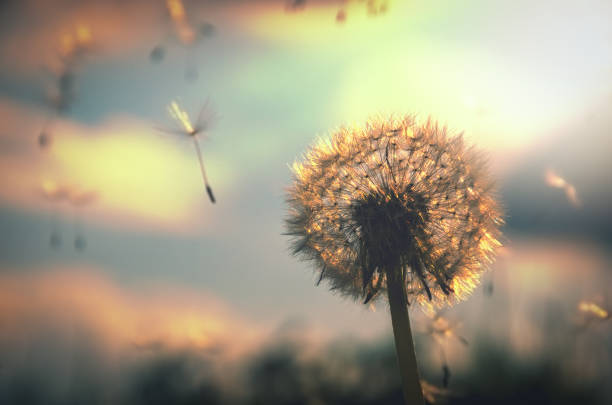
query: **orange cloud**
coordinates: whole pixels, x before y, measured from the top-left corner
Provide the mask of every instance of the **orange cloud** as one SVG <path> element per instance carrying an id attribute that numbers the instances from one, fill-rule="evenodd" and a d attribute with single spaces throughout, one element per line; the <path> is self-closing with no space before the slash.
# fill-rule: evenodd
<path id="1" fill-rule="evenodd" d="M 79 268 L 66 270 L 51 270 L 47 273 L 25 274 L 1 274 L 0 279 L 0 328 L 5 336 L 15 336 L 28 330 L 36 329 L 49 322 L 59 328 L 77 325 L 91 332 L 110 349 L 161 347 L 172 350 L 193 349 L 220 351 L 230 356 L 249 347 L 259 339 L 261 331 L 234 313 L 221 301 L 208 293 L 165 286 L 161 288 L 153 286 L 137 291 L 119 287 L 96 271 Z"/>
<path id="2" fill-rule="evenodd" d="M 181 0 L 153 1 L 137 0 L 118 3 L 101 0 L 97 1 L 68 2 L 61 0 L 40 1 L 36 0 L 23 0 L 7 8 L 6 18 L 24 23 L 11 25 L 9 34 L 0 39 L 0 53 L 3 57 L 0 65 L 21 73 L 39 73 L 41 68 L 57 65 L 59 59 L 67 50 L 72 49 L 79 37 L 88 41 L 94 52 L 106 56 L 121 56 L 142 48 L 149 49 L 158 43 L 167 40 L 189 44 L 193 43 L 198 35 L 199 23 L 214 21 L 215 25 L 221 21 L 227 26 L 242 29 L 242 21 L 249 20 L 252 12 L 265 8 L 283 9 L 281 5 L 267 1 L 218 2 L 190 3 L 184 7 Z"/>
<path id="3" fill-rule="evenodd" d="M 143 41 L 163 36 L 163 21 L 164 5 L 134 1 L 135 2 L 124 2 L 120 5 L 102 1 L 70 3 L 69 7 L 60 1 L 42 1 L 27 0 L 7 9 L 12 12 L 11 18 L 28 21 L 12 28 L 10 40 L 0 41 L 0 52 L 3 56 L 2 65 L 21 71 L 36 71 L 42 67 L 55 64 L 66 51 L 73 48 L 77 39 L 85 39 L 97 51 L 105 54 L 114 53 L 123 53 L 142 45 Z M 22 52 L 25 48 L 29 52 Z"/>
<path id="4" fill-rule="evenodd" d="M 91 218 L 106 225 L 121 227 L 158 228 L 180 232 L 206 231 L 206 223 L 212 212 L 210 206 L 203 210 L 206 194 L 201 180 L 197 157 L 190 142 L 184 143 L 180 137 L 158 133 L 151 124 L 129 118 L 114 118 L 94 128 L 64 120 L 55 122 L 51 131 L 52 142 L 48 150 L 40 151 L 36 146 L 36 138 L 44 120 L 40 112 L 27 111 L 13 104 L 0 101 L 0 117 L 6 118 L 0 125 L 0 140 L 9 145 L 12 150 L 2 156 L 0 168 L 4 174 L 0 179 L 0 199 L 15 205 L 36 210 L 48 209 L 49 200 L 41 197 L 44 185 L 53 184 L 64 189 L 92 193 L 98 197 L 95 205 L 88 208 Z M 223 190 L 231 181 L 231 173 L 219 168 L 217 157 L 208 154 L 204 146 L 203 152 L 211 180 L 216 188 Z"/>

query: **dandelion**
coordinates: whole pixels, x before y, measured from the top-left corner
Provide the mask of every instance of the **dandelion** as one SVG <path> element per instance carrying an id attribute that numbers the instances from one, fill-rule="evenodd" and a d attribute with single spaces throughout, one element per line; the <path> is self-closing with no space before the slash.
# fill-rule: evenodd
<path id="1" fill-rule="evenodd" d="M 419 126 L 411 116 L 399 119 L 373 119 L 361 128 L 343 128 L 334 133 L 330 139 L 322 139 L 308 150 L 303 160 L 293 164 L 294 180 L 288 192 L 289 215 L 286 220 L 287 234 L 293 237 L 293 253 L 304 259 L 313 261 L 319 272 L 319 281 L 326 279 L 333 290 L 367 303 L 386 292 L 389 304 L 405 398 L 408 402 L 423 403 L 408 315 L 407 304 L 415 302 L 430 311 L 465 298 L 476 286 L 480 275 L 494 258 L 503 221 L 500 207 L 494 197 L 493 185 L 486 174 L 484 160 L 474 150 L 465 146 L 461 136 L 449 136 L 446 129 L 430 120 Z"/>
<path id="2" fill-rule="evenodd" d="M 164 130 L 162 131 L 181 135 L 185 135 L 193 139 L 199 161 L 202 176 L 207 193 L 212 203 L 216 202 L 212 189 L 209 184 L 203 161 L 202 154 L 198 139 L 199 135 L 207 131 L 213 125 L 217 115 L 212 110 L 208 108 L 209 102 L 207 101 L 201 110 L 194 125 L 191 120 L 187 112 L 182 109 L 176 101 L 172 101 L 168 108 L 169 114 L 180 126 L 179 130 Z"/>

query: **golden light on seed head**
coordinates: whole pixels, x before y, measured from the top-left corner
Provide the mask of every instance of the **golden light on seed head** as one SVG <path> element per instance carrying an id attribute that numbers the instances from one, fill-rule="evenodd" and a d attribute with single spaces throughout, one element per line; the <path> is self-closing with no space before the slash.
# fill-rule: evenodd
<path id="1" fill-rule="evenodd" d="M 313 261 L 322 279 L 327 279 L 332 289 L 367 302 L 386 289 L 385 269 L 392 268 L 404 274 L 406 292 L 409 300 L 418 302 L 430 309 L 455 302 L 467 296 L 478 284 L 480 275 L 493 260 L 500 243 L 500 227 L 503 223 L 501 208 L 495 197 L 494 187 L 486 172 L 486 165 L 481 155 L 465 145 L 461 136 L 454 136 L 431 119 L 420 125 L 410 115 L 399 118 L 374 118 L 361 127 L 342 128 L 311 146 L 301 161 L 292 164 L 294 180 L 288 191 L 289 214 L 286 220 L 287 233 L 293 237 L 293 252 L 302 258 Z"/>

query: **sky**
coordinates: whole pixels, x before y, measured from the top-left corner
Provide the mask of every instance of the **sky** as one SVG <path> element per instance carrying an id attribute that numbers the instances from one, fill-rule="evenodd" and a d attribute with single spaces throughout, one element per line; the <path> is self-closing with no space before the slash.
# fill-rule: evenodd
<path id="1" fill-rule="evenodd" d="M 41 361 L 38 328 L 54 330 L 55 341 L 69 352 L 93 336 L 103 352 L 123 353 L 123 345 L 214 348 L 223 341 L 229 358 L 271 341 L 289 325 L 304 325 L 315 342 L 344 337 L 373 341 L 391 336 L 389 318 L 384 303 L 371 308 L 342 298 L 317 285 L 311 266 L 292 257 L 284 230 L 285 192 L 291 181 L 290 166 L 314 140 L 344 125 L 360 124 L 375 114 L 414 114 L 419 121 L 432 117 L 486 153 L 506 214 L 502 255 L 482 282 L 498 286 L 488 303 L 483 287 L 449 312 L 473 337 L 483 335 L 520 353 L 537 353 L 549 331 L 538 327 L 550 314 L 532 308 L 552 308 L 574 317 L 579 300 L 591 299 L 609 307 L 612 230 L 612 164 L 609 156 L 612 140 L 612 4 L 606 1 L 387 1 L 303 1 L 187 1 L 181 2 L 184 15 L 163 1 L 5 1 L 0 16 L 0 314 L 2 352 L 12 352 L 11 368 Z M 196 153 L 189 138 L 164 130 L 178 128 L 167 109 L 174 100 L 195 120 L 203 107 L 217 118 L 200 143 L 216 204 L 211 204 L 203 186 Z M 497 322 L 486 320 L 487 308 L 498 312 Z M 457 361 L 470 362 L 467 353 L 457 348 Z M 599 337 L 610 346 L 610 324 Z M 609 365 L 601 371 L 590 371 L 598 377 L 611 375 Z M 67 108 L 58 111 L 57 100 L 68 99 Z M 40 146 L 41 132 L 49 144 Z"/>

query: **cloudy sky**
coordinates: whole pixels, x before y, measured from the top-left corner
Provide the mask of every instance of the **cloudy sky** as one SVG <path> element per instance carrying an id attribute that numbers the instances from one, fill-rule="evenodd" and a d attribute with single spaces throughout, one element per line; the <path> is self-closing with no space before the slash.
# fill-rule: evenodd
<path id="1" fill-rule="evenodd" d="M 327 338 L 347 335 L 371 340 L 391 333 L 386 307 L 367 308 L 334 295 L 317 282 L 309 266 L 291 257 L 283 232 L 284 192 L 291 179 L 289 166 L 313 140 L 342 125 L 358 124 L 377 113 L 414 114 L 421 120 L 431 116 L 486 152 L 507 214 L 503 256 L 486 280 L 505 287 L 510 301 L 498 297 L 493 301 L 520 330 L 530 303 L 556 299 L 562 289 L 568 312 L 584 297 L 608 298 L 600 283 L 610 277 L 612 230 L 612 165 L 609 154 L 612 149 L 612 4 L 606 1 L 378 1 L 307 1 L 293 6 L 281 1 L 183 1 L 184 16 L 162 1 L 23 1 L 4 2 L 0 19 L 0 320 L 3 346 L 33 352 L 38 345 L 30 333 L 41 320 L 88 324 L 107 348 L 122 344 L 213 345 L 242 338 L 233 348 L 247 348 L 292 321 L 305 323 L 314 335 Z M 158 129 L 177 128 L 167 109 L 174 99 L 194 118 L 203 106 L 216 113 L 215 123 L 201 143 L 206 169 L 218 203 L 211 205 L 205 192 L 191 140 Z M 455 309 L 457 318 L 523 350 L 526 339 L 503 325 L 486 327 L 482 321 L 483 291 L 479 288 L 472 299 Z M 543 331 L 532 330 L 527 344 L 536 348 Z M 83 205 L 62 197 L 65 193 L 85 195 Z M 68 99 L 67 108 L 57 112 L 57 97 Z M 60 327 L 59 336 L 81 339 Z M 28 363 L 16 356 L 11 364 Z M 41 132 L 49 143 L 40 146 Z"/>

